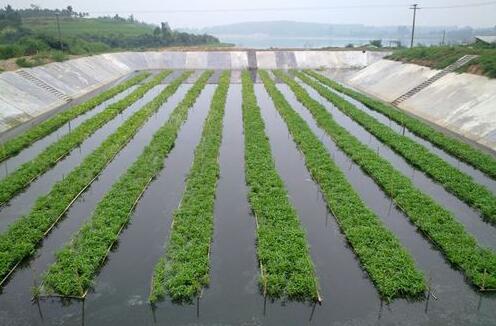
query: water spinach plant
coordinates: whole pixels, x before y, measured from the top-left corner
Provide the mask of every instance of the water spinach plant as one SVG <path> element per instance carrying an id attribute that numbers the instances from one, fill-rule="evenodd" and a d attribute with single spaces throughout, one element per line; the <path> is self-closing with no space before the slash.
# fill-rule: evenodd
<path id="1" fill-rule="evenodd" d="M 0 162 L 10 157 L 15 155 L 25 148 L 32 144 L 36 141 L 46 136 L 76 117 L 83 114 L 131 87 L 139 83 L 148 77 L 151 74 L 147 72 L 143 72 L 105 91 L 83 103 L 74 106 L 64 111 L 59 113 L 13 138 L 0 145 Z"/>
<path id="2" fill-rule="evenodd" d="M 31 160 L 21 165 L 17 170 L 10 174 L 0 181 L 0 205 L 4 204 L 25 188 L 39 176 L 47 171 L 59 161 L 70 153 L 74 148 L 82 143 L 87 138 L 105 124 L 114 118 L 132 104 L 141 98 L 151 89 L 159 84 L 171 71 L 167 70 L 162 72 L 150 81 L 144 84 L 123 99 L 109 106 L 104 110 L 86 121 L 69 133 L 60 138 L 57 142 L 53 143 Z"/>
<path id="3" fill-rule="evenodd" d="M 7 231 L 0 235 L 0 286 L 4 283 L 22 260 L 35 252 L 37 244 L 43 239 L 63 216 L 75 201 L 90 185 L 110 162 L 131 139 L 152 114 L 166 101 L 191 74 L 191 72 L 185 72 L 168 86 L 152 101 L 131 116 L 95 150 L 85 158 L 81 164 L 74 169 L 63 179 L 54 184 L 49 193 L 38 198 L 30 212 L 10 225 Z M 159 75 L 162 79 L 165 74 Z"/>
<path id="4" fill-rule="evenodd" d="M 386 160 L 350 134 L 333 119 L 329 111 L 317 101 L 311 98 L 304 88 L 288 75 L 281 72 L 274 72 L 291 88 L 299 102 L 309 110 L 319 126 L 332 138 L 336 145 L 367 173 L 383 190 L 428 239 L 433 242 L 451 264 L 460 269 L 472 284 L 482 290 L 496 289 L 496 253 L 489 249 L 481 247 L 472 235 L 466 232 L 462 224 L 458 222 L 452 214 L 415 187 L 410 179 L 399 172 Z"/>
<path id="5" fill-rule="evenodd" d="M 193 106 L 213 71 L 206 71 L 199 78 L 170 115 L 169 119 L 163 125 L 154 135 L 150 143 L 146 146 L 141 154 L 98 203 L 89 221 L 75 234 L 70 242 L 62 249 L 56 253 L 56 262 L 50 266 L 47 272 L 43 277 L 43 290 L 48 294 L 55 293 L 63 296 L 84 297 L 94 277 L 103 263 L 124 226 L 128 223 L 132 215 L 134 208 L 149 184 L 163 168 L 165 159 L 174 145 L 178 132 L 188 116 L 189 109 Z M 159 100 L 154 100 L 148 106 L 159 107 L 163 102 Z"/>
<path id="6" fill-rule="evenodd" d="M 245 176 L 249 191 L 249 202 L 257 222 L 257 255 L 261 270 L 260 285 L 265 295 L 274 298 L 285 298 L 303 300 L 309 299 L 315 301 L 320 300 L 318 292 L 318 282 L 311 259 L 305 233 L 301 227 L 297 213 L 290 202 L 283 182 L 277 172 L 272 156 L 270 144 L 265 134 L 265 126 L 257 103 L 252 80 L 248 71 L 242 71 L 242 111 L 245 140 Z"/>
<path id="7" fill-rule="evenodd" d="M 347 88 L 312 70 L 305 70 L 304 72 L 320 81 L 324 84 L 363 103 L 369 108 L 382 114 L 406 128 L 418 136 L 430 142 L 446 152 L 473 166 L 475 168 L 485 173 L 496 180 L 496 159 L 490 155 L 483 152 L 455 138 L 448 136 L 425 123 L 401 111 L 390 105 L 367 96 L 354 90 Z"/>
<path id="8" fill-rule="evenodd" d="M 195 151 L 193 163 L 186 182 L 185 190 L 180 204 L 173 214 L 173 219 L 170 237 L 165 257 L 159 260 L 155 268 L 152 280 L 151 292 L 149 300 L 153 303 L 162 298 L 167 294 L 176 302 L 190 302 L 209 282 L 209 254 L 213 231 L 215 194 L 220 169 L 218 159 L 222 137 L 223 118 L 230 79 L 230 71 L 224 71 L 221 76 L 212 100 L 209 113 L 204 124 L 201 140 Z"/>
<path id="9" fill-rule="evenodd" d="M 300 151 L 304 154 L 306 165 L 314 180 L 318 183 L 326 201 L 328 207 L 337 220 L 340 227 L 364 268 L 377 288 L 381 296 L 387 300 L 397 297 L 418 297 L 424 293 L 426 286 L 423 275 L 416 267 L 414 261 L 393 233 L 384 226 L 379 217 L 372 212 L 364 203 L 349 183 L 343 173 L 333 161 L 325 147 L 311 130 L 307 124 L 291 106 L 276 86 L 267 71 L 260 71 L 260 76 L 279 113 L 286 123 L 291 134 Z"/>
<path id="10" fill-rule="evenodd" d="M 341 111 L 359 124 L 378 139 L 404 158 L 409 163 L 443 186 L 447 191 L 453 194 L 470 206 L 480 211 L 484 219 L 492 223 L 496 223 L 496 197 L 486 187 L 475 182 L 472 177 L 462 172 L 455 167 L 449 164 L 420 144 L 409 138 L 394 131 L 386 125 L 378 121 L 373 117 L 361 110 L 345 99 L 330 90 L 317 81 L 298 71 L 294 71 L 294 74 L 304 82 L 309 85 Z"/>

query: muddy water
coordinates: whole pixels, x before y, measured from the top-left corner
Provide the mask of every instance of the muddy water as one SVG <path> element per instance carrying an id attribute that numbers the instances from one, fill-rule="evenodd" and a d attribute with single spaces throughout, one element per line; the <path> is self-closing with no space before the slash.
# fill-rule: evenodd
<path id="1" fill-rule="evenodd" d="M 323 84 L 321 85 L 355 105 L 356 107 L 370 115 L 380 122 L 388 126 L 396 132 L 405 136 L 426 147 L 428 150 L 442 158 L 443 160 L 467 174 L 471 176 L 475 181 L 485 186 L 494 193 L 496 194 L 496 181 L 468 164 L 447 153 L 426 140 L 414 134 L 406 128 L 400 125 L 386 116 L 376 111 L 370 109 L 362 103 L 342 93 L 338 92 Z M 297 80 L 303 85 L 303 84 L 298 78 Z"/>
<path id="2" fill-rule="evenodd" d="M 90 187 L 73 205 L 65 217 L 43 242 L 35 257 L 14 273 L 13 277 L 6 285 L 0 298 L 0 324 L 28 325 L 57 324 L 63 323 L 65 319 L 75 315 L 77 321 L 80 317 L 80 310 L 77 304 L 66 306 L 54 299 L 46 299 L 41 301 L 39 306 L 30 302 L 33 284 L 39 283 L 41 273 L 45 272 L 49 265 L 55 261 L 54 253 L 62 247 L 90 216 L 99 201 L 112 185 L 132 163 L 142 151 L 144 146 L 150 141 L 154 133 L 167 119 L 171 111 L 184 96 L 189 86 L 181 86 L 178 90 L 160 110 L 152 116 L 129 143 L 105 169 L 102 174 Z"/>
<path id="3" fill-rule="evenodd" d="M 379 153 L 382 157 L 388 161 L 399 171 L 404 175 L 410 177 L 416 187 L 426 194 L 430 196 L 437 202 L 453 214 L 478 241 L 481 245 L 489 248 L 496 249 L 496 230 L 488 223 L 483 221 L 479 212 L 469 206 L 447 191 L 439 184 L 432 180 L 421 171 L 415 168 L 407 162 L 404 158 L 382 143 L 357 123 L 344 114 L 329 102 L 308 86 L 304 86 L 311 96 L 327 108 L 337 122 L 360 141 L 371 149 Z M 296 105 L 297 101 L 294 95 L 286 85 L 279 84 L 278 86 L 284 93 L 292 105 Z"/>
<path id="4" fill-rule="evenodd" d="M 137 88 L 137 86 L 133 86 L 128 89 L 118 94 L 112 98 L 102 103 L 91 110 L 88 111 L 65 124 L 58 129 L 46 136 L 40 139 L 14 156 L 0 163 L 0 180 L 17 169 L 22 164 L 32 159 L 49 146 L 90 118 L 103 111 L 107 107 L 128 95 Z"/>
<path id="5" fill-rule="evenodd" d="M 436 298 L 430 295 L 430 299 L 417 302 L 409 302 L 405 300 L 395 300 L 390 305 L 382 304 L 376 296 L 367 299 L 376 303 L 377 310 L 368 314 L 368 318 L 362 320 L 357 324 L 375 324 L 379 318 L 379 324 L 434 325 L 453 325 L 457 324 L 484 325 L 490 324 L 496 317 L 496 299 L 493 295 L 481 294 L 472 288 L 464 279 L 463 274 L 453 269 L 446 261 L 440 252 L 433 247 L 427 239 L 417 232 L 415 226 L 409 223 L 408 218 L 392 204 L 390 200 L 374 182 L 336 146 L 330 138 L 316 124 L 311 115 L 307 110 L 297 103 L 290 101 L 293 107 L 307 123 L 327 148 L 333 159 L 341 169 L 367 206 L 377 214 L 388 228 L 392 230 L 415 260 L 417 265 L 424 273 Z M 362 308 L 354 305 L 355 313 Z M 290 94 L 285 94 L 287 99 L 291 99 Z M 354 293 L 347 294 L 356 297 Z"/>
<path id="6" fill-rule="evenodd" d="M 21 216 L 29 212 L 38 197 L 48 193 L 53 185 L 60 180 L 74 168 L 81 163 L 84 158 L 94 150 L 128 118 L 156 96 L 165 86 L 160 84 L 145 94 L 145 96 L 126 109 L 112 120 L 99 129 L 89 137 L 78 147 L 73 150 L 70 154 L 60 161 L 51 169 L 37 179 L 28 186 L 25 191 L 13 198 L 7 205 L 0 207 L 0 232 L 2 232 L 14 221 Z"/>

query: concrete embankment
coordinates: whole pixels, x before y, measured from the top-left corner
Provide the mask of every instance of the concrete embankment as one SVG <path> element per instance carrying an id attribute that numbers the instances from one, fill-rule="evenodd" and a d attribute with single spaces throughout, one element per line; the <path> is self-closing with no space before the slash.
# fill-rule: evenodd
<path id="1" fill-rule="evenodd" d="M 460 136 L 464 137 L 491 150 L 496 153 L 496 79 L 489 79 L 485 77 L 466 73 L 449 73 L 399 104 L 399 108 Z M 344 82 L 357 89 L 388 102 L 392 101 L 433 76 L 440 71 L 413 64 L 408 64 L 387 60 L 380 60 L 346 78 Z"/>
<path id="2" fill-rule="evenodd" d="M 0 133 L 27 122 L 62 106 L 72 99 L 76 99 L 137 70 L 170 68 L 175 69 L 231 69 L 236 70 L 248 68 L 362 68 L 382 58 L 387 52 L 349 51 L 201 51 L 177 52 L 172 51 L 152 52 L 128 52 L 105 54 L 71 60 L 61 63 L 54 63 L 38 67 L 0 74 Z"/>

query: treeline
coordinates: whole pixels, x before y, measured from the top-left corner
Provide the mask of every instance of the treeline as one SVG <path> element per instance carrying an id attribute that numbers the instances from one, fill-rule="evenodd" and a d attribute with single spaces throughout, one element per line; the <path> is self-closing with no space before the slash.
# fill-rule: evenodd
<path id="1" fill-rule="evenodd" d="M 0 59 L 6 59 L 25 56 L 34 56 L 29 63 L 24 59 L 19 59 L 19 63 L 35 65 L 44 63 L 43 59 L 49 56 L 53 60 L 59 61 L 65 59 L 66 54 L 92 54 L 120 50 L 137 50 L 170 46 L 190 46 L 195 45 L 218 44 L 220 40 L 210 35 L 196 35 L 172 30 L 167 23 L 162 23 L 160 27 L 146 29 L 140 34 L 131 34 L 124 31 L 121 24 L 127 24 L 148 25 L 137 21 L 132 15 L 126 18 L 116 15 L 112 17 L 86 18 L 88 13 L 74 11 L 71 5 L 64 9 L 44 9 L 34 5 L 27 9 L 14 9 L 8 5 L 0 11 Z M 56 32 L 37 31 L 35 27 L 29 29 L 28 21 L 34 19 L 45 19 L 52 22 L 56 16 L 60 16 L 65 28 L 72 23 L 77 26 L 77 34 L 66 35 L 63 28 L 60 39 Z M 112 23 L 107 25 L 107 29 L 99 29 L 101 21 Z"/>
<path id="2" fill-rule="evenodd" d="M 63 9 L 54 9 L 42 8 L 38 5 L 34 4 L 30 4 L 30 8 L 19 9 L 15 10 L 22 18 L 33 17 L 52 17 L 56 15 L 59 15 L 63 17 L 81 17 L 79 18 L 85 17 L 90 15 L 86 12 L 78 12 L 74 11 L 72 6 L 70 5 Z M 10 5 L 6 6 L 10 8 Z"/>
<path id="3" fill-rule="evenodd" d="M 207 34 L 199 35 L 176 31 L 172 30 L 167 23 L 162 23 L 160 27 L 156 27 L 151 34 L 142 34 L 135 36 L 125 36 L 113 33 L 111 34 L 84 34 L 80 36 L 83 40 L 91 42 L 96 42 L 107 45 L 111 48 L 134 48 L 157 47 L 171 46 L 192 45 L 199 45 L 220 43 L 216 37 Z M 101 19 L 109 19 L 107 18 L 98 18 Z"/>

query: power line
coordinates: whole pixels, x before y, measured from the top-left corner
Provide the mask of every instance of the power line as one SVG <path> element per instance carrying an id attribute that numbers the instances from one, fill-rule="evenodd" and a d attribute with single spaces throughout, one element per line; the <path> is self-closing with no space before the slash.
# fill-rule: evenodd
<path id="1" fill-rule="evenodd" d="M 390 5 L 359 5 L 337 6 L 323 6 L 313 7 L 309 6 L 301 7 L 276 7 L 254 8 L 230 8 L 208 9 L 184 9 L 162 10 L 124 10 L 114 11 L 110 10 L 104 11 L 88 11 L 88 13 L 136 13 L 144 14 L 149 13 L 213 13 L 236 12 L 253 12 L 276 11 L 301 11 L 326 10 L 349 9 L 378 8 L 401 8 L 405 6 L 403 5 L 388 4 Z"/>
<path id="2" fill-rule="evenodd" d="M 468 4 L 453 5 L 441 6 L 431 6 L 423 7 L 423 9 L 447 9 L 458 8 L 477 7 L 488 6 L 492 5 L 496 5 L 496 1 L 490 1 L 488 2 L 484 2 Z"/>
<path id="3" fill-rule="evenodd" d="M 369 5 L 353 5 L 331 6 L 312 6 L 290 7 L 278 7 L 238 8 L 240 9 L 232 8 L 204 9 L 182 9 L 160 10 L 118 10 L 114 11 L 110 10 L 98 11 L 86 11 L 91 14 L 102 14 L 125 13 L 148 14 L 164 13 L 165 14 L 192 13 L 215 13 L 238 12 L 261 12 L 284 11 L 310 11 L 331 10 L 354 9 L 383 9 L 404 8 L 406 5 L 394 4 L 371 4 Z M 496 1 L 489 1 L 477 3 L 442 6 L 433 6 L 421 7 L 424 9 L 446 9 L 459 8 L 478 7 L 496 5 Z"/>

